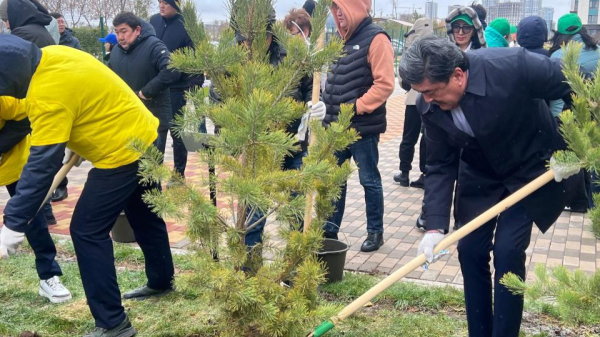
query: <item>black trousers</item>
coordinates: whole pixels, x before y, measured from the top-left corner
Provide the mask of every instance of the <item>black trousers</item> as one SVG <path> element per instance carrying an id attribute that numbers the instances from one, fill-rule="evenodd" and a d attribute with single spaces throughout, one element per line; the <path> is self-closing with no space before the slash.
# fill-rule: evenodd
<path id="1" fill-rule="evenodd" d="M 98 327 L 110 329 L 122 322 L 126 316 L 121 301 L 114 262 L 113 244 L 109 234 L 120 212 L 124 210 L 139 245 L 145 257 L 145 269 L 149 287 L 155 289 L 166 289 L 170 287 L 174 273 L 174 269 L 165 222 L 154 213 L 142 199 L 143 194 L 150 189 L 160 189 L 159 185 L 142 186 L 139 182 L 138 171 L 138 161 L 134 163 L 113 169 L 93 169 L 89 171 L 86 183 L 74 211 L 70 230 L 88 304 Z"/>
<path id="2" fill-rule="evenodd" d="M 412 162 L 414 157 L 415 147 L 416 144 L 422 131 L 422 126 L 421 117 L 415 105 L 407 105 L 405 111 L 405 116 L 402 139 L 399 149 L 400 166 L 399 167 L 401 171 L 407 172 L 412 169 Z M 426 143 L 424 137 L 421 137 L 419 153 L 419 168 L 422 173 L 425 173 L 426 155 Z"/>
<path id="3" fill-rule="evenodd" d="M 469 337 L 518 337 L 523 309 L 523 296 L 514 295 L 504 286 L 498 282 L 505 273 L 512 272 L 525 280 L 525 272 L 526 250 L 530 242 L 533 221 L 527 214 L 521 204 L 517 203 L 464 238 L 460 240 L 457 247 L 460 264 L 464 280 L 465 299 Z M 494 254 L 494 299 L 492 305 L 492 277 L 489 264 L 491 250 Z"/>
<path id="4" fill-rule="evenodd" d="M 589 199 L 591 192 L 591 176 L 589 172 L 585 169 L 581 169 L 576 175 L 572 176 L 565 180 L 565 184 L 567 193 L 570 196 L 567 200 L 567 205 L 572 209 L 587 209 L 589 205 Z"/>
<path id="5" fill-rule="evenodd" d="M 172 145 L 173 147 L 174 167 L 176 172 L 182 176 L 184 176 L 185 171 L 187 163 L 188 152 L 185 146 L 181 137 L 175 135 L 174 131 L 171 127 L 170 133 L 173 141 Z M 180 110 L 186 105 L 185 92 L 181 90 L 171 90 L 170 95 L 172 111 L 172 116 L 171 121 L 174 121 L 176 117 L 184 113 Z"/>
<path id="6" fill-rule="evenodd" d="M 68 179 L 65 175 L 65 177 L 59 184 L 57 188 L 67 188 L 68 183 Z"/>
<path id="7" fill-rule="evenodd" d="M 55 259 L 57 251 L 48 229 L 45 212 L 42 208 L 35 216 L 26 228 L 25 235 L 35 255 L 35 264 L 38 275 L 41 280 L 45 280 L 53 277 L 54 276 L 61 276 L 63 275 L 60 267 Z M 15 193 L 18 181 L 6 186 L 8 193 L 12 197 Z"/>

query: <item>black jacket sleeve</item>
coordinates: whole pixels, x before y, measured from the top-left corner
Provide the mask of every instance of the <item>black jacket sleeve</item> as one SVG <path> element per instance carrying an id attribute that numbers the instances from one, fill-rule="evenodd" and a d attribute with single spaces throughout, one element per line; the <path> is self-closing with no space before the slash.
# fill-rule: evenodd
<path id="1" fill-rule="evenodd" d="M 544 56 L 537 54 L 524 51 L 521 55 L 523 62 L 519 62 L 521 68 L 521 72 L 526 78 L 526 87 L 529 88 L 532 97 L 549 100 L 554 100 L 566 98 L 570 101 L 571 89 L 562 71 L 562 61 L 558 59 L 550 59 Z"/>
<path id="2" fill-rule="evenodd" d="M 190 82 L 190 86 L 191 88 L 198 87 L 196 88 L 201 88 L 204 83 L 205 79 L 204 75 L 203 74 L 201 75 L 190 75 L 189 78 Z"/>
<path id="3" fill-rule="evenodd" d="M 301 84 L 301 89 L 303 96 L 303 101 L 306 102 L 310 102 L 312 101 L 313 81 L 313 77 L 311 76 L 307 76 L 302 79 Z"/>
<path id="4" fill-rule="evenodd" d="M 62 165 L 66 143 L 43 146 L 31 146 L 28 161 L 23 170 L 17 186 L 16 194 L 8 201 L 4 211 L 4 224 L 12 230 L 19 232 L 25 232 L 27 226 L 39 210 L 51 186 L 54 177 Z"/>
<path id="5" fill-rule="evenodd" d="M 426 158 L 427 172 L 425 176 L 425 185 L 424 208 L 426 216 L 426 226 L 427 230 L 439 229 L 447 232 L 449 228 L 450 212 L 452 204 L 454 187 L 458 172 L 459 160 L 459 153 L 460 149 L 453 147 L 447 142 L 444 131 L 434 124 L 429 122 L 425 116 L 423 122 L 425 126 L 425 131 L 424 135 L 426 142 L 427 149 Z M 423 99 L 419 96 L 417 103 L 418 108 L 422 109 L 424 105 L 418 103 Z"/>
<path id="6" fill-rule="evenodd" d="M 154 67 L 160 72 L 141 89 L 144 96 L 148 98 L 152 98 L 169 87 L 173 83 L 179 80 L 180 73 L 172 71 L 168 66 L 170 55 L 166 45 L 161 41 L 157 40 L 151 51 L 151 56 Z"/>
<path id="7" fill-rule="evenodd" d="M 25 118 L 19 121 L 11 120 L 7 121 L 2 129 L 0 129 L 0 154 L 6 153 L 19 143 L 31 132 L 30 124 L 29 119 Z"/>
<path id="8" fill-rule="evenodd" d="M 77 38 L 73 37 L 73 48 L 75 48 L 79 50 L 81 50 L 82 49 L 80 43 L 80 42 Z"/>

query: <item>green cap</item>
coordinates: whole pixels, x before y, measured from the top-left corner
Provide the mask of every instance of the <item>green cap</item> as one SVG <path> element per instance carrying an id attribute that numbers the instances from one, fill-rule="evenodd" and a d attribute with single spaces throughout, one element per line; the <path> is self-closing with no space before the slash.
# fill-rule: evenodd
<path id="1" fill-rule="evenodd" d="M 557 24 L 557 32 L 561 34 L 572 35 L 577 33 L 581 30 L 582 26 L 582 22 L 578 15 L 574 13 L 569 13 L 560 17 Z M 577 28 L 573 30 L 567 31 L 568 28 L 574 26 Z"/>
<path id="2" fill-rule="evenodd" d="M 451 24 L 459 20 L 465 21 L 468 24 L 472 26 L 473 24 L 472 19 L 468 16 L 470 15 L 465 14 L 461 14 L 457 16 L 451 21 Z"/>
<path id="3" fill-rule="evenodd" d="M 510 25 L 510 34 L 514 34 L 517 33 L 517 27 L 513 25 Z"/>
<path id="4" fill-rule="evenodd" d="M 490 25 L 488 26 L 492 27 L 499 33 L 503 36 L 506 36 L 510 34 L 510 25 L 509 21 L 505 18 L 497 18 L 488 24 Z"/>

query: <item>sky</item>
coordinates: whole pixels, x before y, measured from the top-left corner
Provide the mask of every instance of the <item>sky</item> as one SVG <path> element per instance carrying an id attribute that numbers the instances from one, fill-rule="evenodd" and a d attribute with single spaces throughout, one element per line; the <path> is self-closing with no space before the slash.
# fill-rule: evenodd
<path id="1" fill-rule="evenodd" d="M 212 22 L 216 20 L 222 21 L 228 19 L 227 11 L 224 0 L 195 0 L 201 15 L 202 19 L 205 23 Z M 570 0 L 542 0 L 542 7 L 554 7 L 554 21 L 556 22 L 558 18 L 569 11 L 570 4 Z M 277 18 L 282 19 L 291 8 L 300 8 L 303 4 L 305 0 L 277 0 L 276 5 Z M 401 0 L 398 7 L 404 7 L 399 9 L 400 14 L 405 13 L 411 13 L 413 6 L 420 13 L 424 13 L 424 8 L 425 0 L 405 1 Z M 456 4 L 463 5 L 469 4 L 474 0 L 437 0 L 438 4 L 438 16 L 443 17 L 447 15 L 448 6 Z M 392 14 L 392 0 L 375 0 L 375 9 L 378 16 L 382 10 L 384 17 Z"/>

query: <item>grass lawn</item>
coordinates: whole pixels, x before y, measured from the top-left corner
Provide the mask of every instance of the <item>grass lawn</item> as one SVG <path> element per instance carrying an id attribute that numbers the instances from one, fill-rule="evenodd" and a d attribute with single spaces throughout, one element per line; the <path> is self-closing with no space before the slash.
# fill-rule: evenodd
<path id="1" fill-rule="evenodd" d="M 57 245 L 59 252 L 58 259 L 65 275 L 61 279 L 73 294 L 73 300 L 63 304 L 53 305 L 37 294 L 38 280 L 34 265 L 34 257 L 29 248 L 25 248 L 21 253 L 7 260 L 0 260 L 0 336 L 26 336 L 25 332 L 34 332 L 41 336 L 80 336 L 94 329 L 94 323 L 86 303 L 71 242 L 62 239 Z M 407 282 L 400 282 L 373 301 L 372 305 L 363 309 L 330 332 L 327 336 L 361 337 L 368 336 L 467 336 L 466 323 L 462 291 L 451 287 L 428 287 Z M 202 285 L 190 283 L 190 276 L 193 272 L 192 258 L 188 255 L 175 255 L 177 291 L 158 299 L 142 301 L 124 301 L 123 305 L 140 336 L 219 336 L 214 323 L 218 314 L 215 304 L 202 297 Z M 322 321 L 336 312 L 376 283 L 380 279 L 374 276 L 347 273 L 343 282 L 323 286 L 321 291 Z M 115 252 L 119 284 L 122 292 L 144 285 L 143 258 L 140 251 L 127 245 L 115 244 Z M 522 328 L 524 336 L 598 336 L 596 327 L 570 327 L 561 325 L 551 317 L 526 313 Z"/>

